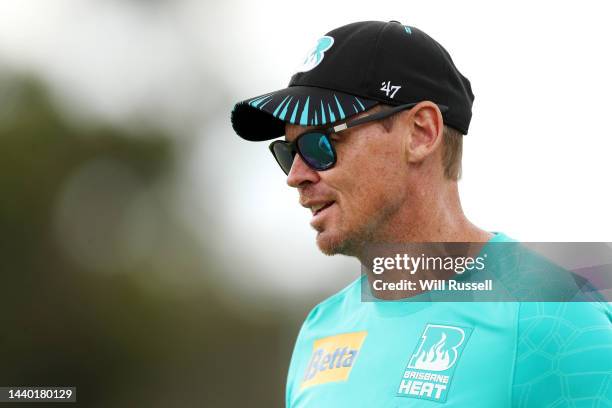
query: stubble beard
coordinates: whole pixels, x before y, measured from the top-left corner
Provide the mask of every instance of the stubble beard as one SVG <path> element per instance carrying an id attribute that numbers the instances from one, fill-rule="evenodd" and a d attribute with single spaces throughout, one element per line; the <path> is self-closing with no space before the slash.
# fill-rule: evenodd
<path id="1" fill-rule="evenodd" d="M 365 227 L 365 231 L 360 231 L 345 233 L 340 233 L 347 236 L 335 238 L 330 242 L 320 243 L 318 241 L 318 246 L 322 253 L 328 256 L 339 255 L 354 256 L 358 256 L 367 242 L 371 241 L 372 234 Z"/>
<path id="2" fill-rule="evenodd" d="M 396 213 L 400 206 L 400 204 L 383 206 L 381 209 L 373 212 L 374 215 L 367 217 L 354 231 L 340 231 L 337 237 L 332 237 L 331 242 L 325 243 L 316 242 L 322 253 L 328 256 L 339 255 L 337 254 L 360 258 L 367 248 L 368 245 L 384 240 L 384 237 L 379 236 L 380 231 L 390 220 Z"/>

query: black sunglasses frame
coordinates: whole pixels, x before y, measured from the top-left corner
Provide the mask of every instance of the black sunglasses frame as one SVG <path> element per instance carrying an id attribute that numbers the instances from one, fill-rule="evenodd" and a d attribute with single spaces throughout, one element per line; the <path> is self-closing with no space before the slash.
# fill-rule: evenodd
<path id="1" fill-rule="evenodd" d="M 389 117 L 396 113 L 416 106 L 419 103 L 410 103 L 401 105 L 388 109 L 383 110 L 367 116 L 351 121 L 350 120 L 331 127 L 319 129 L 312 129 L 298 135 L 291 143 L 283 140 L 276 140 L 269 144 L 269 148 L 275 159 L 285 174 L 289 175 L 284 169 L 274 150 L 275 144 L 283 144 L 288 147 L 294 159 L 296 153 L 301 157 L 304 162 L 312 169 L 316 171 L 322 171 L 327 170 L 333 167 L 337 160 L 337 155 L 333 144 L 330 135 L 335 133 L 336 134 L 347 129 L 355 127 L 360 125 Z M 299 148 L 298 142 L 300 138 L 313 133 L 320 135 L 324 135 L 331 148 L 333 155 L 333 161 L 328 165 L 318 168 L 311 164 L 304 157 Z M 436 104 L 442 113 L 446 112 L 449 108 L 445 105 Z"/>

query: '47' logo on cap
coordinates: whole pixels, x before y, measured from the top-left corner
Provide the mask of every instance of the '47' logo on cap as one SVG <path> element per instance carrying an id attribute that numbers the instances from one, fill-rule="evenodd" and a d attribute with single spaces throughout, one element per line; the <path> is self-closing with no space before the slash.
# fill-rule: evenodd
<path id="1" fill-rule="evenodd" d="M 402 87 L 398 85 L 391 85 L 391 81 L 385 81 L 387 82 L 382 82 L 382 86 L 381 91 L 385 91 L 387 97 L 389 97 L 393 99 L 398 90 Z"/>
<path id="2" fill-rule="evenodd" d="M 472 330 L 471 328 L 432 324 L 427 324 L 422 334 L 419 342 L 408 363 L 398 389 L 398 396 L 403 396 L 440 402 L 445 402 L 456 365 Z"/>

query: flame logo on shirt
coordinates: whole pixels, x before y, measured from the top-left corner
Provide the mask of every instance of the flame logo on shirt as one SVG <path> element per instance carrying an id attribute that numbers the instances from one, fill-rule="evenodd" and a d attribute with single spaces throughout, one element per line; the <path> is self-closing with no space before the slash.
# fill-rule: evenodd
<path id="1" fill-rule="evenodd" d="M 464 330 L 458 327 L 428 324 L 425 329 L 422 335 L 422 340 L 417 352 L 413 354 L 407 368 L 435 371 L 445 371 L 451 368 L 456 362 L 458 355 L 457 349 L 461 346 L 465 338 Z"/>

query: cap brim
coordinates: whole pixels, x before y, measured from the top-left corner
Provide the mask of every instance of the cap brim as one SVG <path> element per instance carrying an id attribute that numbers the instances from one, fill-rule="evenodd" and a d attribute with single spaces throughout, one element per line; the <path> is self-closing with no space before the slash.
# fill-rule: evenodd
<path id="1" fill-rule="evenodd" d="M 237 103 L 233 109 L 231 119 L 234 130 L 241 137 L 250 141 L 261 141 L 273 139 L 285 135 L 285 123 L 304 126 L 319 126 L 326 125 L 348 118 L 371 108 L 380 102 L 322 88 L 305 86 L 293 86 Z"/>

